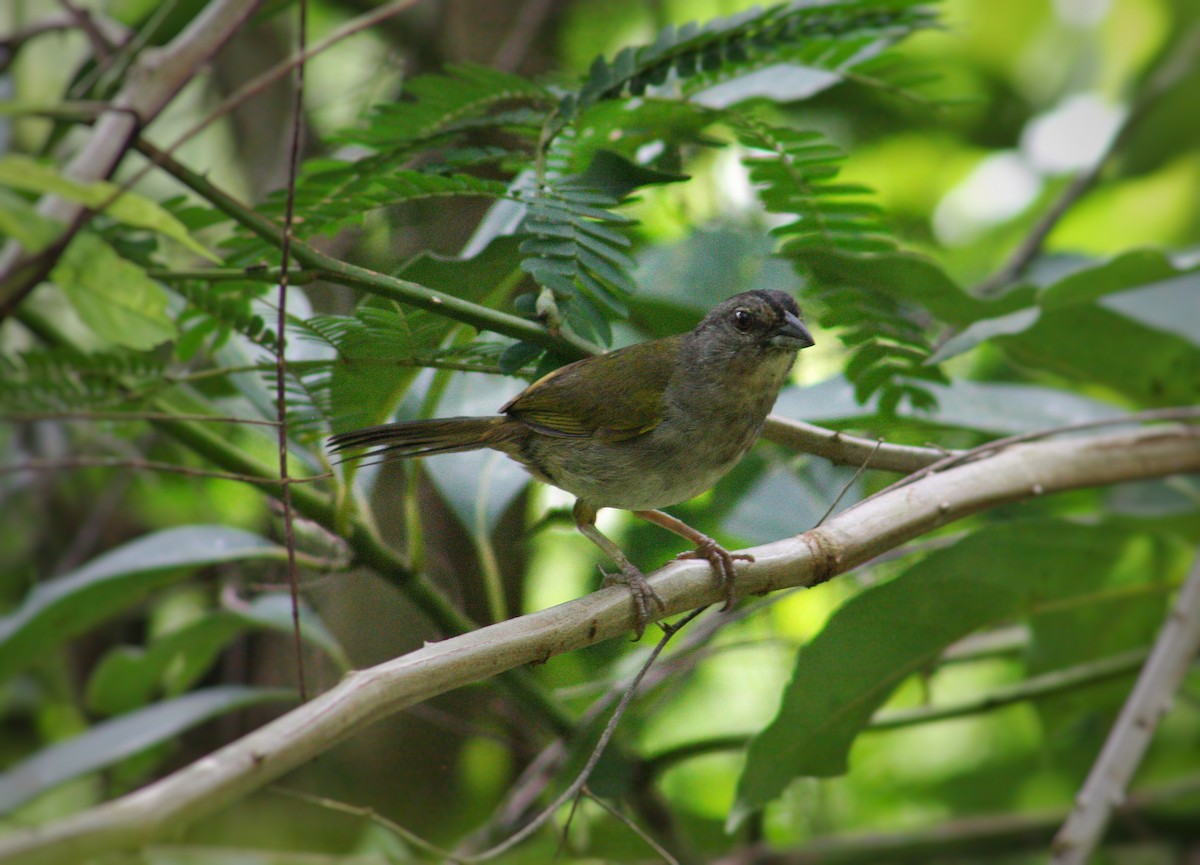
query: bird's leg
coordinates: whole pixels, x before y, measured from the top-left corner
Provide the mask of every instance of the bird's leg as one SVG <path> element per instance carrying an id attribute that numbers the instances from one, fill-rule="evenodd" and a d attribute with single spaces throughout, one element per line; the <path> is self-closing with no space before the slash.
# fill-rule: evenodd
<path id="1" fill-rule="evenodd" d="M 636 612 L 636 638 L 640 639 L 647 624 L 653 619 L 651 607 L 652 602 L 658 606 L 659 610 L 665 612 L 665 604 L 640 571 L 616 544 L 599 531 L 595 524 L 597 509 L 578 499 L 572 511 L 578 530 L 599 547 L 620 569 L 619 575 L 606 574 L 604 584 L 609 585 L 617 581 L 626 585 L 632 597 Z"/>
<path id="2" fill-rule="evenodd" d="M 643 510 L 633 512 L 639 517 L 666 529 L 692 542 L 695 546 L 695 550 L 678 554 L 677 559 L 703 559 L 708 561 L 716 573 L 719 583 L 725 594 L 726 602 L 722 609 L 727 611 L 732 608 L 735 599 L 734 594 L 735 583 L 734 560 L 754 561 L 754 556 L 747 554 L 732 554 L 713 539 L 663 511 L 653 510 Z"/>

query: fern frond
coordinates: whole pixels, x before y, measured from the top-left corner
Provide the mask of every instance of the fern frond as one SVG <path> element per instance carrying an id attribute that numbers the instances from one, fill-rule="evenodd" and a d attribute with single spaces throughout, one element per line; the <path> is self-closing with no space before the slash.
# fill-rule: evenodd
<path id="1" fill-rule="evenodd" d="M 601 100 L 643 95 L 648 88 L 663 85 L 673 73 L 680 80 L 696 79 L 684 89 L 694 91 L 714 84 L 720 71 L 724 77 L 753 71 L 766 65 L 788 61 L 834 72 L 870 56 L 871 50 L 933 23 L 927 4 L 913 0 L 827 0 L 823 2 L 799 2 L 749 11 L 729 18 L 713 20 L 702 26 L 692 23 L 664 29 L 651 45 L 625 48 L 610 61 L 597 57 L 582 88 L 560 99 L 554 133 L 572 120 L 579 110 Z"/>
<path id="2" fill-rule="evenodd" d="M 522 231 L 529 236 L 521 243 L 520 250 L 525 256 L 520 266 L 560 304 L 561 313 L 573 330 L 586 338 L 608 343 L 611 339 L 609 316 L 628 317 L 625 299 L 637 289 L 629 273 L 636 264 L 625 252 L 631 245 L 630 239 L 612 227 L 631 224 L 631 220 L 609 210 L 618 202 L 569 176 L 549 180 L 529 203 Z"/>
<path id="3" fill-rule="evenodd" d="M 796 217 L 771 231 L 783 240 L 778 251 L 808 276 L 806 263 L 810 255 L 834 252 L 857 257 L 893 252 L 898 247 L 878 205 L 871 201 L 869 188 L 836 181 L 845 155 L 821 134 L 771 126 L 744 117 L 733 124 L 740 143 L 761 153 L 744 159 L 766 210 Z M 853 351 L 844 373 L 855 386 L 856 398 L 862 403 L 878 392 L 880 412 L 891 414 L 905 397 L 917 408 L 931 408 L 937 403 L 925 383 L 945 381 L 941 371 L 924 363 L 933 354 L 920 311 L 905 306 L 892 297 L 855 285 L 810 280 L 811 292 L 819 302 L 818 321 L 827 328 L 838 328 L 843 342 Z"/>
<path id="4" fill-rule="evenodd" d="M 165 366 L 150 354 L 113 351 L 86 354 L 74 349 L 56 348 L 32 350 L 13 356 L 0 355 L 0 410 L 17 412 L 78 410 L 82 408 L 108 408 L 130 405 L 129 391 L 160 383 Z"/>
<path id="5" fill-rule="evenodd" d="M 293 322 L 293 332 L 300 338 L 328 346 L 337 353 L 333 359 L 290 365 L 289 369 L 295 380 L 288 385 L 288 418 L 299 430 L 314 431 L 337 419 L 357 418 L 366 404 L 374 408 L 387 404 L 386 394 L 398 395 L 422 367 L 493 373 L 500 373 L 499 359 L 506 344 L 482 341 L 446 346 L 440 344 L 450 329 L 445 320 L 423 312 L 402 312 L 398 308 L 363 305 L 351 316 L 323 315 Z M 358 418 L 365 423 L 375 419 Z"/>
<path id="6" fill-rule="evenodd" d="M 232 332 L 238 332 L 261 347 L 272 350 L 276 343 L 276 334 L 252 308 L 253 300 L 263 295 L 270 287 L 267 283 L 235 280 L 212 282 L 189 280 L 174 285 L 174 289 L 187 300 L 188 306 L 179 317 L 178 324 L 181 333 L 176 345 L 176 353 L 181 360 L 188 360 L 198 351 L 202 343 L 211 337 L 213 349 L 220 347 Z"/>
<path id="7" fill-rule="evenodd" d="M 871 190 L 861 186 L 834 182 L 844 160 L 842 151 L 821 134 L 768 125 L 742 118 L 735 127 L 739 141 L 748 148 L 770 154 L 743 158 L 752 182 L 760 187 L 760 198 L 768 212 L 796 215 L 796 220 L 771 230 L 774 235 L 786 238 L 780 252 L 795 258 L 802 258 L 805 249 L 830 247 L 854 253 L 893 251 L 896 245 L 882 217 L 882 210 L 869 199 Z"/>
<path id="8" fill-rule="evenodd" d="M 365 128 L 342 133 L 337 140 L 342 143 L 363 145 L 377 151 L 392 151 L 476 126 L 482 118 L 491 126 L 534 120 L 535 115 L 496 115 L 489 118 L 489 114 L 501 106 L 523 102 L 551 106 L 555 98 L 547 89 L 525 78 L 498 70 L 469 64 L 448 65 L 443 74 L 418 75 L 405 83 L 405 95 L 411 99 L 376 106 L 368 118 Z"/>

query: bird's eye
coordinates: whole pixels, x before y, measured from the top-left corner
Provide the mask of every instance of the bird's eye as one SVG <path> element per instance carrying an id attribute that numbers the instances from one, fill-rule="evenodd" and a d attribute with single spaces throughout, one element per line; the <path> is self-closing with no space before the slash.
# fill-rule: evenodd
<path id="1" fill-rule="evenodd" d="M 753 319 L 750 313 L 746 309 L 738 308 L 733 313 L 733 322 L 735 327 L 740 331 L 747 331 L 752 325 Z"/>

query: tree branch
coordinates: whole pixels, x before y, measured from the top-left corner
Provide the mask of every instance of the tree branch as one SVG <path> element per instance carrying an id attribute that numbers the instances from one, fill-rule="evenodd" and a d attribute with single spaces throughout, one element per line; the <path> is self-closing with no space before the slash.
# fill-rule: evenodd
<path id="1" fill-rule="evenodd" d="M 943 449 L 891 444 L 824 428 L 771 414 L 764 429 L 763 438 L 789 448 L 826 459 L 837 465 L 860 467 L 864 465 L 872 469 L 908 473 L 928 467 L 954 453 Z"/>
<path id="2" fill-rule="evenodd" d="M 517 338 L 572 357 L 580 357 L 600 352 L 599 347 L 568 332 L 558 336 L 535 322 L 505 313 L 405 280 L 342 261 L 297 239 L 292 239 L 292 253 L 297 262 L 307 268 L 317 271 L 328 281 L 360 289 L 384 298 L 421 308 L 485 330 Z M 136 144 L 137 149 L 172 176 L 259 237 L 275 245 L 282 245 L 283 232 L 281 227 L 229 195 L 206 178 L 141 138 Z"/>
<path id="3" fill-rule="evenodd" d="M 630 632 L 637 617 L 626 588 L 615 586 L 558 606 L 439 642 L 372 668 L 352 673 L 333 689 L 212 754 L 140 790 L 55 823 L 0 839 L 0 859 L 8 865 L 39 865 L 80 861 L 87 857 L 144 846 L 233 803 L 320 754 L 376 720 L 441 693 Z M 754 549 L 755 561 L 739 567 L 737 591 L 743 596 L 824 582 L 924 533 L 981 510 L 1058 491 L 1200 471 L 1200 430 L 1173 425 L 1062 440 L 1014 445 L 987 458 L 965 463 L 857 505 L 815 530 Z M 650 577 L 669 616 L 722 601 L 724 591 L 713 581 L 708 563 L 679 561 L 667 565 Z"/>
<path id="4" fill-rule="evenodd" d="M 87 140 L 63 170 L 63 176 L 79 181 L 89 182 L 108 178 L 128 151 L 140 128 L 153 120 L 238 29 L 257 7 L 259 0 L 213 0 L 177 37 L 164 47 L 143 52 L 109 109 L 102 113 L 92 128 Z M 22 246 L 11 241 L 0 253 L 0 310 L 12 310 L 20 300 L 40 282 L 53 266 L 53 260 L 43 261 L 35 268 L 27 268 L 22 259 Z M 46 196 L 39 202 L 38 211 L 42 216 L 71 226 L 67 238 L 82 227 L 85 205 L 53 196 Z"/>
<path id="5" fill-rule="evenodd" d="M 1125 792 L 1150 743 L 1159 721 L 1168 710 L 1175 695 L 1200 647 L 1200 558 L 1199 554 L 1172 610 L 1163 624 L 1152 652 L 1088 776 L 1076 800 L 1075 807 L 1054 839 L 1052 862 L 1058 865 L 1082 865 L 1090 860 L 1113 811 L 1125 799 Z"/>

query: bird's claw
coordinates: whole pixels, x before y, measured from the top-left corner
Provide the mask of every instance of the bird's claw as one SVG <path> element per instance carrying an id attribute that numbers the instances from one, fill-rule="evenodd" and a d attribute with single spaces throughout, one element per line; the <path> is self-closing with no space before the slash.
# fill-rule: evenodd
<path id="1" fill-rule="evenodd" d="M 635 607 L 635 641 L 641 638 L 647 625 L 654 620 L 651 607 L 653 602 L 662 614 L 666 612 L 666 605 L 641 572 L 634 569 L 624 570 L 611 574 L 603 571 L 603 587 L 620 584 L 625 585 L 629 591 Z"/>
<path id="2" fill-rule="evenodd" d="M 697 544 L 695 549 L 678 554 L 676 558 L 681 560 L 690 559 L 702 559 L 708 561 L 717 575 L 719 584 L 724 591 L 726 601 L 721 611 L 728 611 L 733 607 L 735 600 L 735 572 L 733 564 L 735 560 L 754 562 L 754 556 L 742 553 L 731 553 L 711 538 L 706 537 Z"/>

